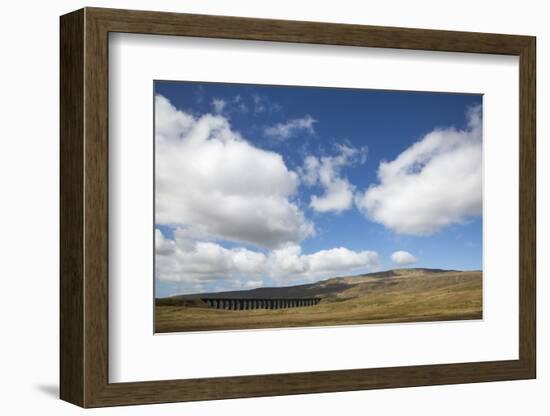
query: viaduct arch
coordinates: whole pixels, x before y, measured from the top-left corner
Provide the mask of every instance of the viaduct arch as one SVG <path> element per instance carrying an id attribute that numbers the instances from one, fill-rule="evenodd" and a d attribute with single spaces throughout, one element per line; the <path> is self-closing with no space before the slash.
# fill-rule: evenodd
<path id="1" fill-rule="evenodd" d="M 210 308 L 228 310 L 244 310 L 267 309 L 280 309 L 306 307 L 317 305 L 321 299 L 319 298 L 315 298 L 269 299 L 245 299 L 223 298 L 201 298 L 202 301 L 207 304 Z"/>

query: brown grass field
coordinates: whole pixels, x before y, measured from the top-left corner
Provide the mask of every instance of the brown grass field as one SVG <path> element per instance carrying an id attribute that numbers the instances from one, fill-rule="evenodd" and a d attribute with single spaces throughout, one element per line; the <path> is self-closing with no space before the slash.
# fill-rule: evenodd
<path id="1" fill-rule="evenodd" d="M 210 308 L 197 299 L 191 307 L 187 296 L 171 298 L 157 299 L 155 311 L 155 333 L 226 330 L 351 325 L 377 323 L 419 322 L 434 321 L 482 319 L 482 272 L 435 271 L 422 269 L 405 269 L 359 276 L 330 279 L 310 285 L 299 286 L 304 293 L 322 293 L 319 305 L 299 308 L 268 310 L 221 310 Z"/>

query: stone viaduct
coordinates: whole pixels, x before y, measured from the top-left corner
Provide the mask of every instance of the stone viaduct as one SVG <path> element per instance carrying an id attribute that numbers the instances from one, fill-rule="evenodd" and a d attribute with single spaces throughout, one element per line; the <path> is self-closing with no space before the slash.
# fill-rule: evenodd
<path id="1" fill-rule="evenodd" d="M 283 299 L 243 299 L 221 298 L 201 298 L 209 307 L 217 309 L 234 310 L 274 309 L 280 309 L 304 307 L 317 305 L 321 299 L 317 298 L 305 298 Z"/>

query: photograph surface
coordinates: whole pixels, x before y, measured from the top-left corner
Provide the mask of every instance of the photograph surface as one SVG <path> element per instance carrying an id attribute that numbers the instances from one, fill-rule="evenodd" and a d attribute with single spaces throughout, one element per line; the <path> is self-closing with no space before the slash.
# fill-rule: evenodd
<path id="1" fill-rule="evenodd" d="M 448 93 L 171 81 L 154 81 L 155 210 L 154 235 L 155 333 L 329 326 L 482 319 L 483 198 L 482 191 L 482 95 Z"/>

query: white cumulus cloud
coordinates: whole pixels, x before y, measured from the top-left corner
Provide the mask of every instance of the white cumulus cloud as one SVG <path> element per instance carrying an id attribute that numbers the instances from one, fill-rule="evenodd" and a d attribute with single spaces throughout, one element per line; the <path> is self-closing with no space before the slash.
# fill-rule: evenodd
<path id="1" fill-rule="evenodd" d="M 265 135 L 278 140 L 286 140 L 302 132 L 309 135 L 315 134 L 314 125 L 317 121 L 309 115 L 307 115 L 301 118 L 288 120 L 284 123 L 278 123 L 272 126 L 267 127 L 263 130 Z"/>
<path id="2" fill-rule="evenodd" d="M 168 100 L 161 96 L 157 95 L 155 98 L 155 135 L 158 137 L 164 137 L 177 139 L 183 135 L 188 133 L 191 128 L 195 123 L 194 118 L 189 114 L 176 110 Z"/>
<path id="3" fill-rule="evenodd" d="M 227 119 L 219 115 L 207 114 L 197 118 L 178 110 L 163 96 L 157 95 L 156 100 L 155 122 L 156 130 L 156 190 L 155 195 L 156 223 L 171 226 L 183 226 L 200 235 L 274 248 L 284 244 L 299 242 L 315 232 L 313 223 L 305 218 L 303 213 L 292 200 L 299 182 L 298 175 L 287 168 L 281 156 L 277 153 L 256 148 L 231 129 Z"/>
<path id="4" fill-rule="evenodd" d="M 391 258 L 393 262 L 400 266 L 410 265 L 415 263 L 417 262 L 417 258 L 413 255 L 410 253 L 406 251 L 397 251 L 393 253 L 392 252 Z"/>
<path id="5" fill-rule="evenodd" d="M 355 202 L 360 211 L 369 218 L 398 233 L 414 235 L 431 235 L 452 224 L 462 223 L 470 218 L 480 215 L 482 210 L 482 131 L 481 106 L 475 106 L 468 111 L 468 129 L 460 130 L 452 128 L 434 130 L 400 154 L 395 160 L 387 162 L 381 162 L 378 171 L 379 184 L 370 186 L 366 191 L 356 195 Z"/>
<path id="6" fill-rule="evenodd" d="M 299 245 L 293 244 L 264 253 L 244 248 L 226 248 L 215 242 L 207 241 L 199 241 L 192 239 L 186 229 L 179 228 L 175 230 L 173 239 L 166 238 L 159 230 L 155 230 L 156 260 L 156 277 L 162 280 L 184 282 L 190 287 L 198 287 L 207 282 L 226 283 L 236 287 L 235 282 L 241 282 L 243 287 L 257 287 L 263 285 L 263 280 L 267 277 L 282 284 L 299 279 L 312 281 L 357 271 L 369 270 L 378 265 L 378 254 L 373 251 L 355 251 L 340 247 L 304 255 Z"/>
<path id="7" fill-rule="evenodd" d="M 299 171 L 305 184 L 314 185 L 318 183 L 323 187 L 324 191 L 322 195 L 312 195 L 309 206 L 317 212 L 332 212 L 339 213 L 352 207 L 353 203 L 355 188 L 346 178 L 342 176 L 341 172 L 344 167 L 365 162 L 367 153 L 367 148 L 356 149 L 345 145 L 338 145 L 339 154 L 334 156 L 318 158 L 314 156 L 309 156 L 305 159 L 303 168 Z"/>
<path id="8" fill-rule="evenodd" d="M 288 246 L 278 249 L 272 251 L 267 259 L 267 269 L 270 276 L 274 279 L 283 281 L 300 278 L 313 279 L 317 280 L 321 278 L 331 277 L 359 270 L 371 269 L 377 266 L 379 262 L 379 258 L 376 252 L 367 250 L 358 252 L 342 247 L 333 248 L 316 252 L 311 254 L 302 254 L 301 246 L 295 245 L 288 245 Z"/>
<path id="9" fill-rule="evenodd" d="M 259 277 L 264 270 L 266 257 L 263 253 L 241 248 L 227 249 L 214 242 L 193 240 L 188 238 L 180 228 L 175 231 L 174 239 L 166 239 L 158 229 L 155 232 L 155 261 L 156 277 L 163 280 L 172 281 L 181 281 L 189 284 L 209 282 L 220 280 L 230 280 L 243 275 L 250 277 Z"/>

